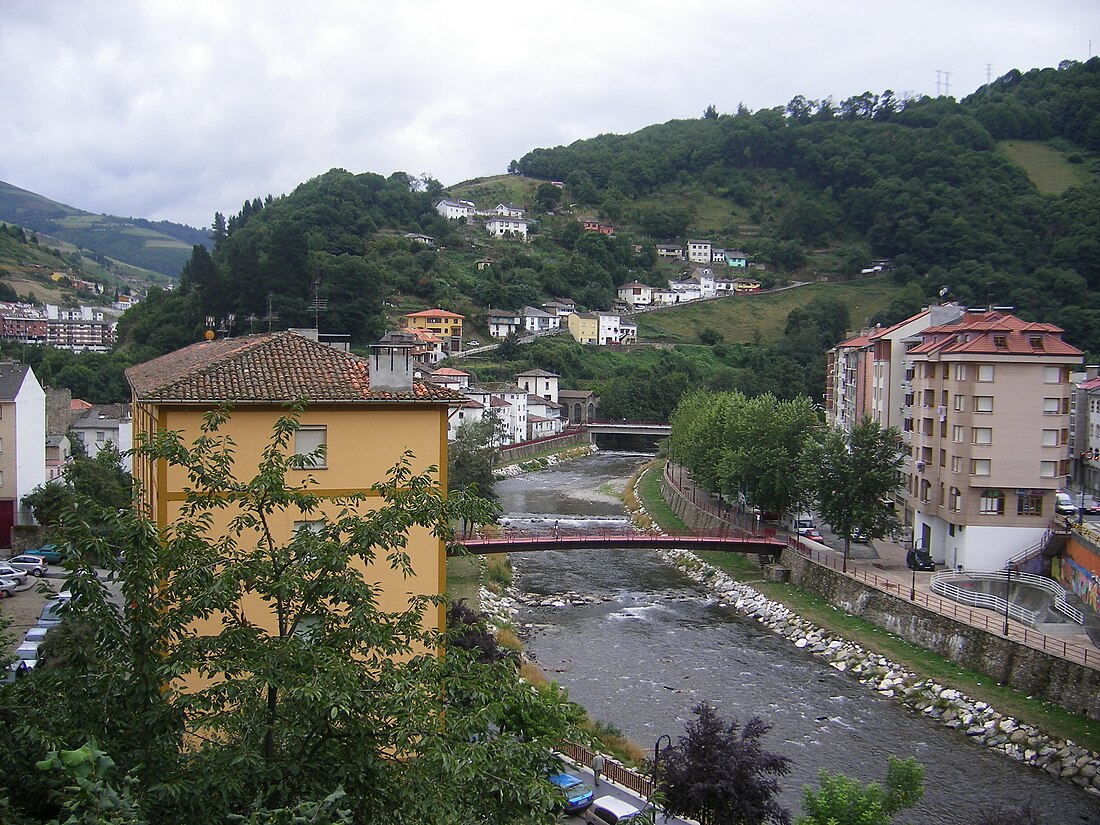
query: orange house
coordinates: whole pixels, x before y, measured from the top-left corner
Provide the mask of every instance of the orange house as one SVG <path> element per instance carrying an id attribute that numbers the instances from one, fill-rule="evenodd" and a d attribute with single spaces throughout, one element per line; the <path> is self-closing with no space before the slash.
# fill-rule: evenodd
<path id="1" fill-rule="evenodd" d="M 444 349 L 449 352 L 460 352 L 465 316 L 437 308 L 405 314 L 401 320 L 401 328 L 425 329 L 441 338 L 444 343 Z"/>

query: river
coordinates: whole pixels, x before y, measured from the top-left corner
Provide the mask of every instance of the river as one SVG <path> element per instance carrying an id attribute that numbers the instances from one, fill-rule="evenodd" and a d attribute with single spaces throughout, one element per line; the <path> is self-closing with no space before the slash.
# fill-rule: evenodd
<path id="1" fill-rule="evenodd" d="M 517 589 L 538 599 L 579 593 L 599 600 L 574 606 L 522 606 L 517 615 L 530 656 L 595 719 L 611 723 L 644 747 L 651 748 L 661 734 L 679 737 L 694 705 L 706 699 L 727 719 L 759 716 L 773 726 L 763 741 L 766 748 L 792 759 L 792 772 L 782 780 L 781 802 L 797 814 L 803 785 L 815 785 L 821 767 L 866 781 L 883 781 L 887 755 L 913 756 L 925 766 L 925 797 L 918 806 L 901 814 L 896 821 L 921 825 L 974 825 L 982 813 L 1030 801 L 1046 825 L 1100 822 L 1100 800 L 1071 785 L 975 745 L 965 735 L 919 717 L 715 601 L 651 550 L 549 551 L 512 555 Z M 605 452 L 498 483 L 495 487 L 512 528 L 545 530 L 555 522 L 565 527 L 631 528 L 617 494 L 644 455 Z"/>

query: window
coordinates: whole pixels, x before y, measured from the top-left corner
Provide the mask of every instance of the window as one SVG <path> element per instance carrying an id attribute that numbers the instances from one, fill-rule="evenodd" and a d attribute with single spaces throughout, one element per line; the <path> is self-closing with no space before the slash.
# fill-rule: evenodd
<path id="1" fill-rule="evenodd" d="M 993 396 L 975 396 L 973 400 L 974 401 L 973 410 L 977 413 L 989 413 L 993 412 Z"/>
<path id="2" fill-rule="evenodd" d="M 1043 399 L 1043 415 L 1057 415 L 1061 413 L 1061 405 L 1062 399 L 1058 398 L 1052 398 L 1048 397 Z"/>
<path id="3" fill-rule="evenodd" d="M 950 365 L 945 363 L 943 366 L 943 376 L 942 376 L 944 380 L 948 380 L 950 377 Z"/>
<path id="4" fill-rule="evenodd" d="M 293 629 L 293 635 L 307 644 L 313 640 L 314 635 L 321 626 L 322 622 L 322 616 L 318 615 L 303 615 L 296 622 Z"/>
<path id="5" fill-rule="evenodd" d="M 924 418 L 922 421 L 922 434 L 930 436 L 934 434 L 934 421 L 930 418 Z"/>
<path id="6" fill-rule="evenodd" d="M 991 473 L 991 459 L 971 459 L 971 474 L 978 476 L 989 476 Z"/>
<path id="7" fill-rule="evenodd" d="M 1007 349 L 1007 335 L 993 335 L 993 342 L 996 349 Z"/>
<path id="8" fill-rule="evenodd" d="M 1017 515 L 1042 517 L 1042 495 L 1030 495 L 1028 496 L 1019 496 L 1017 500 Z"/>
<path id="9" fill-rule="evenodd" d="M 935 405 L 935 391 L 932 389 L 925 389 L 923 392 L 922 406 L 927 407 L 931 407 Z"/>
<path id="10" fill-rule="evenodd" d="M 4 487 L 4 477 L 3 472 L 4 471 L 0 470 L 0 487 Z"/>
<path id="11" fill-rule="evenodd" d="M 999 490 L 991 490 L 987 489 L 982 492 L 979 502 L 979 512 L 984 515 L 1004 515 L 1005 509 L 1005 497 L 1003 492 Z"/>
<path id="12" fill-rule="evenodd" d="M 1042 336 L 1030 336 L 1029 341 L 1030 346 L 1034 349 L 1039 350 L 1044 350 L 1044 342 Z"/>
<path id="13" fill-rule="evenodd" d="M 96 443 L 102 443 L 105 439 L 105 431 L 96 431 Z"/>
<path id="14" fill-rule="evenodd" d="M 948 509 L 953 512 L 957 512 L 961 510 L 961 494 L 959 489 L 955 487 L 951 487 L 949 491 Z"/>
<path id="15" fill-rule="evenodd" d="M 992 428 L 984 427 L 976 427 L 972 429 L 972 443 L 976 445 L 990 445 L 992 442 Z"/>
<path id="16" fill-rule="evenodd" d="M 922 502 L 929 503 L 931 500 L 931 482 L 923 478 L 920 482 L 920 498 Z"/>
<path id="17" fill-rule="evenodd" d="M 961 412 L 965 411 L 965 395 L 957 394 L 954 399 L 954 410 Z"/>
<path id="18" fill-rule="evenodd" d="M 994 381 L 994 365 L 990 364 L 977 365 L 977 381 L 982 382 L 990 382 Z"/>
<path id="19" fill-rule="evenodd" d="M 1058 431 L 1051 429 L 1044 429 L 1042 432 L 1042 437 L 1041 446 L 1058 446 Z"/>
<path id="20" fill-rule="evenodd" d="M 938 498 L 937 502 L 938 506 L 944 506 L 945 502 L 945 486 L 943 482 L 940 481 L 938 491 Z"/>
<path id="21" fill-rule="evenodd" d="M 1040 464 L 1040 476 L 1044 478 L 1053 478 L 1057 476 L 1058 462 L 1054 461 L 1042 461 Z"/>
<path id="22" fill-rule="evenodd" d="M 955 424 L 952 428 L 952 441 L 955 443 L 964 443 L 964 434 L 965 432 L 964 427 Z"/>
<path id="23" fill-rule="evenodd" d="M 961 456 L 951 456 L 951 471 L 954 473 L 963 473 L 963 460 Z"/>
<path id="24" fill-rule="evenodd" d="M 947 454 L 946 450 L 941 449 L 939 452 L 939 465 L 942 469 L 946 467 L 946 460 Z"/>
<path id="25" fill-rule="evenodd" d="M 1051 384 L 1057 384 L 1062 383 L 1062 368 L 1055 366 L 1049 366 L 1044 368 L 1044 383 Z"/>
<path id="26" fill-rule="evenodd" d="M 327 428 L 323 426 L 313 427 L 302 426 L 294 434 L 294 453 L 304 456 L 308 456 L 318 449 L 327 447 Z M 305 459 L 303 466 L 307 468 L 323 468 L 327 467 L 326 457 L 327 453 L 322 450 L 322 453 Z"/>
<path id="27" fill-rule="evenodd" d="M 967 365 L 963 364 L 958 364 L 955 369 L 955 377 L 956 381 L 965 381 L 967 378 Z"/>
<path id="28" fill-rule="evenodd" d="M 930 465 L 932 461 L 932 448 L 928 446 L 921 446 L 920 461 L 926 465 Z"/>

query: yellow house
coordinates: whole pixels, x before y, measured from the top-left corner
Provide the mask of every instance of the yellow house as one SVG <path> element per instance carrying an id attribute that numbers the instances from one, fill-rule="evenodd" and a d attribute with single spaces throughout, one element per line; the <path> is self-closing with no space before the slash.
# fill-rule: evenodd
<path id="1" fill-rule="evenodd" d="M 571 313 L 567 319 L 568 329 L 573 338 L 580 344 L 597 344 L 599 339 L 599 318 L 593 313 Z"/>
<path id="2" fill-rule="evenodd" d="M 461 352 L 461 346 L 464 316 L 438 308 L 403 315 L 401 322 L 402 328 L 425 329 L 443 339 L 445 349 L 449 352 Z"/>
<path id="3" fill-rule="evenodd" d="M 371 485 L 384 479 L 406 450 L 416 456 L 412 468 L 417 473 L 434 464 L 439 469 L 441 486 L 446 487 L 447 407 L 466 400 L 452 390 L 427 382 L 413 382 L 409 347 L 380 345 L 369 359 L 336 349 L 289 331 L 200 342 L 125 371 L 132 389 L 134 439 L 160 431 L 179 431 L 186 445 L 198 437 L 205 413 L 227 402 L 232 408 L 231 418 L 220 430 L 236 442 L 235 468 L 239 478 L 248 479 L 255 472 L 276 420 L 288 414 L 287 403 L 300 398 L 307 402 L 293 446 L 295 453 L 309 453 L 323 443 L 326 457 L 308 470 L 290 471 L 287 483 L 299 483 L 309 474 L 318 482 L 310 491 L 325 497 L 361 493 L 372 497 Z M 362 573 L 378 586 L 380 610 L 406 611 L 411 596 L 440 594 L 445 590 L 446 557 L 443 543 L 426 531 L 410 534 L 407 549 L 415 575 L 407 578 L 391 568 L 383 556 Z M 134 475 L 141 482 L 145 507 L 161 528 L 173 521 L 184 503 L 187 480 L 184 470 L 135 456 Z M 273 520 L 274 539 L 285 542 L 306 522 L 326 515 L 284 511 Z M 241 606 L 255 623 L 271 628 L 264 604 L 257 598 L 254 605 L 243 599 Z M 444 607 L 424 617 L 429 628 L 443 628 Z M 211 532 L 224 529 L 233 513 L 217 513 Z M 197 633 L 218 633 L 216 621 L 196 629 Z"/>

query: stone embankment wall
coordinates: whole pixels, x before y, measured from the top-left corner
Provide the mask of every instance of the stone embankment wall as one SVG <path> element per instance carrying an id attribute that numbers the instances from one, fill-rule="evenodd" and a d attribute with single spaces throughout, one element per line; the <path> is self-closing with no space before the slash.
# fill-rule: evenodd
<path id="1" fill-rule="evenodd" d="M 516 462 L 550 450 L 558 450 L 573 446 L 586 445 L 591 443 L 590 435 L 585 431 L 579 431 L 537 440 L 503 448 L 499 452 L 498 463 Z"/>
<path id="2" fill-rule="evenodd" d="M 727 523 L 717 517 L 714 513 L 700 507 L 684 496 L 674 487 L 662 472 L 660 486 L 662 496 L 673 511 L 687 527 L 693 530 L 721 530 L 728 527 Z"/>
<path id="3" fill-rule="evenodd" d="M 1100 671 L 1044 653 L 926 609 L 921 606 L 882 592 L 837 572 L 813 563 L 796 551 L 789 548 L 782 554 L 781 563 L 791 570 L 791 581 L 848 613 L 859 616 L 909 641 L 938 654 L 962 667 L 985 674 L 1024 693 L 1041 698 L 1094 719 L 1100 719 Z"/>
<path id="4" fill-rule="evenodd" d="M 769 600 L 749 585 L 737 581 L 687 551 L 660 551 L 671 562 L 729 606 L 822 659 L 835 669 L 851 674 L 863 684 L 885 697 L 902 703 L 932 720 L 962 732 L 981 744 L 1100 796 L 1100 756 L 1070 741 L 1052 738 L 1037 728 L 1027 725 L 997 711 L 984 702 L 974 700 L 957 691 L 920 676 L 885 658 L 831 633 L 798 616 L 783 605 Z"/>

